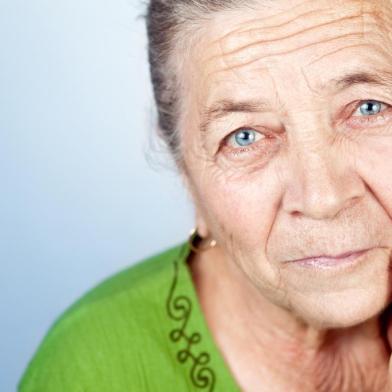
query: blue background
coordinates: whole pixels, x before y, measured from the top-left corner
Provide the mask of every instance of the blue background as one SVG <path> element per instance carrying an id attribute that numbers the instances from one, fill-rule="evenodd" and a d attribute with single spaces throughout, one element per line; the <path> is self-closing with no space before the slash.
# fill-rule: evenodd
<path id="1" fill-rule="evenodd" d="M 147 51 L 143 14 L 145 7 L 140 0 L 69 0 L 65 1 L 41 0 L 0 0 L 0 316 L 0 391 L 13 391 L 25 367 L 50 325 L 61 312 L 87 290 L 109 275 L 145 257 L 186 239 L 193 222 L 193 213 L 190 201 L 170 160 L 155 136 L 155 112 L 148 72 Z"/>

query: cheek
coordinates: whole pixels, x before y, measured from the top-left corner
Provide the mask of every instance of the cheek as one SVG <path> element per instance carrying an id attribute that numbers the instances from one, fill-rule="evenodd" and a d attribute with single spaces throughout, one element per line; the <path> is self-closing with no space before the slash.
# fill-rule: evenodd
<path id="1" fill-rule="evenodd" d="M 202 186 L 204 206 L 208 214 L 212 232 L 218 241 L 229 249 L 233 247 L 248 254 L 257 253 L 260 257 L 260 252 L 264 252 L 267 240 L 278 210 L 281 191 L 281 181 L 278 181 L 272 170 L 264 170 L 248 176 L 244 174 L 241 178 L 228 178 L 221 173 L 211 178 L 206 178 Z"/>
<path id="2" fill-rule="evenodd" d="M 390 218 L 392 219 L 392 136 L 386 136 L 367 140 L 366 145 L 360 146 L 359 152 L 356 165 L 358 170 L 368 185 L 371 191 L 375 196 Z"/>
<path id="3" fill-rule="evenodd" d="M 268 238 L 273 226 L 280 202 L 281 184 L 273 172 L 268 170 L 245 178 L 241 180 L 224 177 L 222 173 L 217 176 L 205 178 L 203 185 L 198 189 L 202 189 L 202 198 L 203 206 L 211 233 L 228 259 L 234 262 L 257 287 L 263 288 L 263 292 L 271 298 L 276 298 L 278 294 L 276 290 L 280 283 L 280 275 L 276 265 L 269 260 L 266 253 Z"/>

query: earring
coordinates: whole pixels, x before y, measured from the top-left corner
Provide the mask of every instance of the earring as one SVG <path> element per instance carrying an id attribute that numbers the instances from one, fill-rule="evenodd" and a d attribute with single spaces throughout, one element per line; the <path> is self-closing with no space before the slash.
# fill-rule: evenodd
<path id="1" fill-rule="evenodd" d="M 202 243 L 206 240 L 200 236 L 197 230 L 197 228 L 193 228 L 191 232 L 188 241 L 188 243 L 191 249 L 196 253 L 200 253 L 209 249 L 214 248 L 217 244 L 216 240 L 213 239 L 209 240 L 209 241 L 206 245 L 202 246 Z"/>

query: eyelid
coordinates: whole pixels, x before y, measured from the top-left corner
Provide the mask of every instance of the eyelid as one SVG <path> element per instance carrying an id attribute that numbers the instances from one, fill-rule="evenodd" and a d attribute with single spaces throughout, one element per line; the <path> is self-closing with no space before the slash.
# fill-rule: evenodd
<path id="1" fill-rule="evenodd" d="M 260 135 L 261 135 L 266 138 L 267 136 L 267 135 L 255 128 L 250 126 L 242 126 L 238 128 L 237 128 L 224 137 L 223 141 L 222 141 L 225 145 L 229 140 L 229 139 L 235 135 L 237 133 L 242 131 L 247 130 L 253 131 Z"/>
<path id="2" fill-rule="evenodd" d="M 366 100 L 361 100 L 356 110 L 354 110 L 353 114 L 355 114 L 357 110 L 359 110 L 362 104 L 370 101 L 379 103 L 381 105 L 380 112 L 377 113 L 373 115 L 352 116 L 355 117 L 361 117 L 365 119 L 369 119 L 369 121 L 373 120 L 381 116 L 384 116 L 389 111 L 392 109 L 392 104 L 380 100 L 374 99 L 368 99 Z"/>
<path id="3" fill-rule="evenodd" d="M 350 122 L 350 117 L 352 122 L 351 127 L 357 128 L 365 126 L 370 123 L 378 121 L 381 117 L 383 120 L 389 108 L 392 116 L 392 105 L 380 100 L 370 98 L 356 101 L 353 102 L 340 112 L 345 118 L 343 121 Z M 239 146 L 235 147 L 230 145 L 229 142 L 230 138 L 234 136 L 238 132 L 246 130 L 250 130 L 262 136 L 263 141 L 271 142 L 271 138 L 268 133 L 267 130 L 261 131 L 259 126 L 241 126 L 228 133 L 220 142 L 218 150 L 224 148 L 227 152 L 241 155 L 243 153 L 253 150 L 258 150 L 261 148 L 266 147 L 265 143 L 258 143 L 260 139 L 247 146 Z M 381 109 L 379 113 L 372 115 L 355 114 L 363 104 L 372 101 L 381 104 Z"/>
<path id="4" fill-rule="evenodd" d="M 373 99 L 364 99 L 366 100 L 362 100 L 357 103 L 352 113 L 353 114 L 355 114 L 361 107 L 364 103 L 369 102 L 375 102 L 381 104 L 381 110 L 378 114 L 367 116 L 370 117 L 375 117 L 383 112 L 386 108 L 390 107 L 392 106 L 382 101 L 377 100 Z M 368 117 L 364 115 L 360 116 L 357 117 Z M 382 110 L 383 109 L 384 107 L 384 110 Z"/>
<path id="5" fill-rule="evenodd" d="M 350 128 L 359 129 L 366 127 L 380 126 L 391 119 L 392 111 L 392 105 L 380 100 L 374 99 L 368 98 L 370 99 L 359 100 L 353 102 L 343 109 L 338 118 L 339 118 L 338 123 L 339 123 L 345 126 L 349 126 Z M 371 115 L 356 114 L 362 104 L 370 101 L 376 102 L 382 105 L 381 111 L 379 113 Z"/>

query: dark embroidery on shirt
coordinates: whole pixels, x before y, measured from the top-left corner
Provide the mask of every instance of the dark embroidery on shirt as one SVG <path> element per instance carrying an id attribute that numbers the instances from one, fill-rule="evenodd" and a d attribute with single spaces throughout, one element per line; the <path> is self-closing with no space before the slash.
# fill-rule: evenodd
<path id="1" fill-rule="evenodd" d="M 192 311 L 192 303 L 190 298 L 184 295 L 179 294 L 175 294 L 178 278 L 179 264 L 184 256 L 186 249 L 185 245 L 181 250 L 178 260 L 174 260 L 174 275 L 166 305 L 168 314 L 171 319 L 180 323 L 179 327 L 172 330 L 169 335 L 172 342 L 178 343 L 180 341 L 184 341 L 187 345 L 177 353 L 177 358 L 180 363 L 185 363 L 189 359 L 192 363 L 190 374 L 191 380 L 194 386 L 198 388 L 205 389 L 210 392 L 214 390 L 215 382 L 215 372 L 208 366 L 210 361 L 210 356 L 207 352 L 202 352 L 197 355 L 192 352 L 193 347 L 200 342 L 202 338 L 200 333 L 194 332 L 190 334 L 185 331 Z"/>

